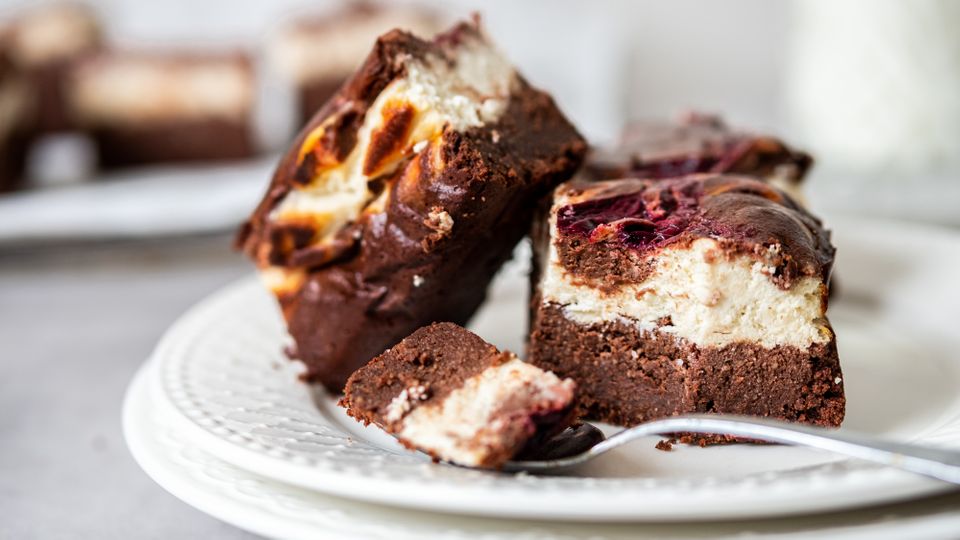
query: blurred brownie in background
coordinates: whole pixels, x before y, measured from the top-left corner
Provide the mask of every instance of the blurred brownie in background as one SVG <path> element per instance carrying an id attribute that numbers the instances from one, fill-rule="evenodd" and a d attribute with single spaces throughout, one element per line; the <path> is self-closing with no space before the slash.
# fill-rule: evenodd
<path id="1" fill-rule="evenodd" d="M 253 113 L 256 92 L 254 74 L 249 55 L 239 52 L 224 53 L 208 52 L 117 51 L 93 55 L 76 64 L 71 74 L 68 91 L 70 111 L 77 124 L 92 136 L 97 149 L 99 165 L 105 168 L 170 162 L 235 160 L 252 156 L 255 152 Z"/>
<path id="2" fill-rule="evenodd" d="M 66 79 L 71 66 L 76 60 L 101 48 L 103 40 L 100 24 L 95 13 L 89 8 L 81 4 L 59 3 L 28 8 L 6 22 L 0 36 L 13 64 L 25 74 L 31 87 L 32 103 L 28 120 L 32 132 L 38 134 L 64 131 L 74 128 L 64 100 Z"/>
<path id="3" fill-rule="evenodd" d="M 278 74 L 294 86 L 298 103 L 298 128 L 303 125 L 331 98 L 341 85 L 361 64 L 369 52 L 369 47 L 382 33 L 397 28 L 425 37 L 432 36 L 441 29 L 441 22 L 435 13 L 425 8 L 408 5 L 392 5 L 357 2 L 335 12 L 298 17 L 277 30 L 268 47 L 268 60 Z"/>
<path id="4" fill-rule="evenodd" d="M 719 116 L 688 112 L 675 122 L 653 121 L 634 121 L 624 128 L 619 142 L 615 147 L 594 149 L 588 159 L 585 169 L 587 177 L 600 180 L 628 177 L 660 179 L 698 173 L 733 173 L 750 175 L 765 181 L 784 191 L 798 201 L 803 202 L 800 185 L 813 160 L 808 154 L 790 147 L 776 137 L 730 128 Z"/>
<path id="5" fill-rule="evenodd" d="M 32 101 L 26 80 L 10 60 L 4 49 L 0 48 L 0 192 L 11 190 L 19 186 L 23 178 L 27 147 L 26 121 L 25 115 Z"/>

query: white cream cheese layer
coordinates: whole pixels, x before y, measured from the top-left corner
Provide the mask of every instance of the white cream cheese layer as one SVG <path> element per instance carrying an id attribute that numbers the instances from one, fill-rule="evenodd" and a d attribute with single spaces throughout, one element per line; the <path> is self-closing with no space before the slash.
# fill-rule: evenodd
<path id="1" fill-rule="evenodd" d="M 749 256 L 726 257 L 716 240 L 708 238 L 698 239 L 688 247 L 666 247 L 657 254 L 655 268 L 643 283 L 625 285 L 612 293 L 605 293 L 577 280 L 562 265 L 552 237 L 540 284 L 542 302 L 559 304 L 569 319 L 583 325 L 617 321 L 635 325 L 641 329 L 668 332 L 699 346 L 722 346 L 741 341 L 760 344 L 768 349 L 783 344 L 805 349 L 814 343 L 828 342 L 832 336 L 821 310 L 822 281 L 813 277 L 799 279 L 788 291 L 777 287 L 768 276 L 772 270 Z M 565 202 L 559 197 L 551 213 L 550 234 L 556 231 L 554 215 Z M 658 326 L 668 316 L 670 325 Z"/>
<path id="2" fill-rule="evenodd" d="M 307 186 L 290 191 L 271 212 L 270 219 L 275 222 L 306 222 L 317 228 L 316 242 L 321 244 L 329 240 L 346 224 L 359 218 L 361 212 L 374 195 L 368 188 L 368 181 L 393 171 L 407 158 L 424 151 L 435 141 L 440 141 L 445 129 L 461 131 L 497 120 L 506 107 L 516 74 L 509 62 L 491 46 L 481 39 L 466 38 L 458 48 L 452 65 L 443 58 L 409 59 L 406 66 L 406 75 L 391 82 L 375 100 L 367 111 L 353 150 L 343 162 L 333 167 L 322 168 L 317 178 Z M 413 118 L 406 139 L 400 146 L 403 151 L 390 156 L 372 171 L 365 172 L 368 155 L 380 130 L 393 111 L 412 106 Z M 304 143 L 304 150 L 321 135 L 325 126 L 321 125 Z"/>
<path id="3" fill-rule="evenodd" d="M 562 380 L 552 373 L 541 370 L 514 357 L 503 364 L 490 367 L 479 374 L 466 380 L 463 386 L 455 390 L 439 403 L 432 403 L 416 406 L 417 387 L 396 398 L 396 418 L 403 418 L 402 429 L 398 435 L 416 446 L 434 453 L 444 460 L 468 466 L 483 465 L 492 452 L 517 444 L 520 437 L 525 437 L 527 427 L 521 420 L 534 410 L 558 409 L 569 405 L 574 398 L 575 386 L 571 379 Z"/>

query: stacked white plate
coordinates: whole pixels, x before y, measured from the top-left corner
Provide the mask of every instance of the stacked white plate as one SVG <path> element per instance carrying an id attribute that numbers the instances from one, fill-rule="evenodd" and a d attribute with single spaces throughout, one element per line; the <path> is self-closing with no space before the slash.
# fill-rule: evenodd
<path id="1" fill-rule="evenodd" d="M 565 476 L 507 475 L 431 463 L 425 456 L 406 451 L 374 427 L 364 428 L 345 416 L 330 395 L 297 382 L 298 367 L 281 353 L 288 339 L 273 299 L 251 278 L 229 286 L 196 306 L 170 329 L 129 389 L 124 410 L 125 434 L 136 460 L 158 483 L 188 503 L 227 522 L 264 535 L 287 538 L 598 538 L 755 536 L 776 538 L 819 534 L 834 538 L 924 534 L 948 536 L 960 529 L 960 513 L 950 511 L 891 521 L 884 510 L 822 515 L 826 512 L 871 506 L 947 491 L 950 486 L 911 474 L 804 449 L 779 446 L 678 447 L 672 453 L 655 450 L 656 438 L 636 442 Z M 960 340 L 954 327 L 960 319 L 960 289 L 952 278 L 960 264 L 960 236 L 943 230 L 890 222 L 838 219 L 830 223 L 841 254 L 836 271 L 840 295 L 830 308 L 839 343 L 848 400 L 845 428 L 901 440 L 960 448 Z M 471 328 L 497 345 L 521 352 L 527 300 L 525 265 L 520 258 L 503 270 Z"/>

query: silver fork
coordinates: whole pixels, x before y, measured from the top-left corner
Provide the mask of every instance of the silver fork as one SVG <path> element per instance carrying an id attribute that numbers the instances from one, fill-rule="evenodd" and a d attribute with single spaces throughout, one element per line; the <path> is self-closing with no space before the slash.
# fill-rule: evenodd
<path id="1" fill-rule="evenodd" d="M 565 435 L 578 440 L 560 445 L 560 455 L 549 455 L 544 459 L 506 462 L 502 470 L 509 472 L 545 472 L 565 469 L 585 463 L 613 449 L 644 436 L 678 433 L 721 434 L 818 449 L 901 469 L 960 485 L 960 451 L 892 442 L 865 435 L 767 419 L 742 416 L 709 414 L 679 416 L 648 422 L 619 432 L 605 439 L 596 427 L 587 424 Z M 544 447 L 549 453 L 552 440 Z"/>

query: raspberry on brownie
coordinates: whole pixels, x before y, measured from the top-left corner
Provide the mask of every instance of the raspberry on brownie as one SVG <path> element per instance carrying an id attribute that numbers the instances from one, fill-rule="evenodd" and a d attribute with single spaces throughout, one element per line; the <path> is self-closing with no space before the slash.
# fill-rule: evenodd
<path id="1" fill-rule="evenodd" d="M 536 444 L 565 429 L 575 418 L 575 384 L 520 360 L 512 353 L 503 352 L 461 327 L 450 323 L 439 323 L 420 329 L 358 370 L 349 378 L 341 405 L 346 407 L 349 415 L 366 424 L 374 423 L 395 436 L 407 447 L 424 451 L 436 459 L 474 467 L 497 468 L 531 444 Z"/>
<path id="2" fill-rule="evenodd" d="M 845 401 L 834 333 L 826 316 L 828 285 L 835 250 L 820 222 L 789 197 L 768 184 L 749 177 L 707 174 L 657 180 L 630 179 L 595 182 L 573 181 L 557 188 L 551 208 L 534 232 L 535 264 L 529 361 L 577 382 L 581 401 L 589 417 L 624 425 L 687 412 L 714 412 L 764 416 L 837 427 L 844 417 Z"/>

